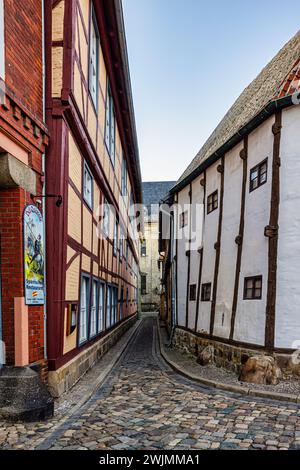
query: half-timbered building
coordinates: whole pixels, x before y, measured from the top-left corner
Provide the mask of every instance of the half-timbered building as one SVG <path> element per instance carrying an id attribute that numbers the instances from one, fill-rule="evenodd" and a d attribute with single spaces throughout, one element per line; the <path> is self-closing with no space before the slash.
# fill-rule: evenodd
<path id="1" fill-rule="evenodd" d="M 300 89 L 300 33 L 297 33 L 241 95 L 223 119 L 171 191 L 169 201 L 172 238 L 171 242 L 161 241 L 160 248 L 165 259 L 164 280 L 169 292 L 169 321 L 174 327 L 174 344 L 187 349 L 196 355 L 208 345 L 214 345 L 214 359 L 217 364 L 238 370 L 247 357 L 259 353 L 268 353 L 276 356 L 281 367 L 288 372 L 299 370 L 299 366 L 290 357 L 298 347 L 300 338 L 300 289 L 299 285 L 300 271 L 299 215 L 300 147 L 299 133 L 300 125 L 299 93 Z"/>
<path id="2" fill-rule="evenodd" d="M 141 184 L 139 158 L 121 1 L 117 0 L 55 0 L 45 13 L 52 21 L 47 22 L 46 36 L 47 50 L 47 122 L 52 138 L 46 161 L 47 193 L 57 195 L 58 199 L 47 198 L 47 292 L 49 383 L 53 395 L 59 395 L 72 386 L 136 319 L 138 307 L 137 302 L 139 240 L 136 236 L 138 228 L 130 208 L 133 204 L 141 202 Z"/>

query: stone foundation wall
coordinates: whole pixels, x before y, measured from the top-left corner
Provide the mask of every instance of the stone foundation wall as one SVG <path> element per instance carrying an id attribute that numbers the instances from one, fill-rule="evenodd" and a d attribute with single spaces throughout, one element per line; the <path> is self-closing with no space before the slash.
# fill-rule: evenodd
<path id="1" fill-rule="evenodd" d="M 60 396 L 65 392 L 71 389 L 86 372 L 93 367 L 97 361 L 99 361 L 130 327 L 136 322 L 138 315 L 136 315 L 123 322 L 116 328 L 104 337 L 87 349 L 85 350 L 69 362 L 56 371 L 49 371 L 48 380 L 48 385 L 51 395 L 56 398 Z"/>
<path id="2" fill-rule="evenodd" d="M 264 355 L 263 351 L 255 349 L 248 349 L 244 347 L 240 347 L 223 343 L 216 341 L 199 337 L 191 332 L 177 328 L 176 328 L 173 340 L 173 346 L 183 352 L 191 354 L 196 357 L 208 346 L 213 346 L 214 352 L 213 362 L 217 367 L 221 367 L 240 375 L 242 365 L 246 363 L 249 358 L 255 356 Z M 273 355 L 276 360 L 278 365 L 282 371 L 285 380 L 295 377 L 300 379 L 300 355 L 299 353 L 298 365 L 293 359 L 292 354 L 284 354 L 274 353 Z"/>

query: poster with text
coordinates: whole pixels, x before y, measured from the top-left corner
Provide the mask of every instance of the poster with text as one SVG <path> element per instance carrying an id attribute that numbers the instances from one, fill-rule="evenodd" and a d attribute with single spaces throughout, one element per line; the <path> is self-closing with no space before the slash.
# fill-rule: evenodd
<path id="1" fill-rule="evenodd" d="M 24 229 L 24 251 L 25 301 L 26 305 L 44 305 L 45 296 L 44 293 L 45 286 L 44 265 L 44 231 L 43 216 L 37 207 L 33 205 L 29 205 L 25 208 L 23 217 Z"/>

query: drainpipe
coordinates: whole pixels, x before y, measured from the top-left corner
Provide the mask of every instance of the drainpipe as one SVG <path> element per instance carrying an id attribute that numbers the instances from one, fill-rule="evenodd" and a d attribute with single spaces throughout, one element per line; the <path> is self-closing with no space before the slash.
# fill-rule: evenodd
<path id="1" fill-rule="evenodd" d="M 46 270 L 46 246 L 45 242 L 46 238 L 46 226 L 45 228 L 46 221 L 46 204 L 45 202 L 46 200 L 44 196 L 42 199 L 43 216 L 44 224 L 44 287 L 44 337 L 44 359 L 47 359 L 47 293 Z M 46 116 L 46 87 L 45 64 L 45 0 L 41 0 L 42 6 L 42 66 L 43 88 L 43 121 L 45 124 Z M 45 154 L 42 154 L 42 171 L 45 178 Z M 46 192 L 45 183 L 45 179 L 42 190 L 42 195 L 45 196 Z"/>

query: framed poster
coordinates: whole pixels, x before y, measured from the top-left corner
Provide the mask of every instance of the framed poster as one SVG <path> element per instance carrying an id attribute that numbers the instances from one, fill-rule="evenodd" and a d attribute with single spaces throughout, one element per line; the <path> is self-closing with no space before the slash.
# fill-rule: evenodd
<path id="1" fill-rule="evenodd" d="M 26 305 L 44 305 L 45 300 L 45 296 L 44 292 L 45 288 L 44 261 L 44 228 L 43 217 L 38 208 L 34 205 L 29 205 L 25 207 L 23 215 L 24 257 L 24 269 L 25 291 L 25 301 Z"/>

